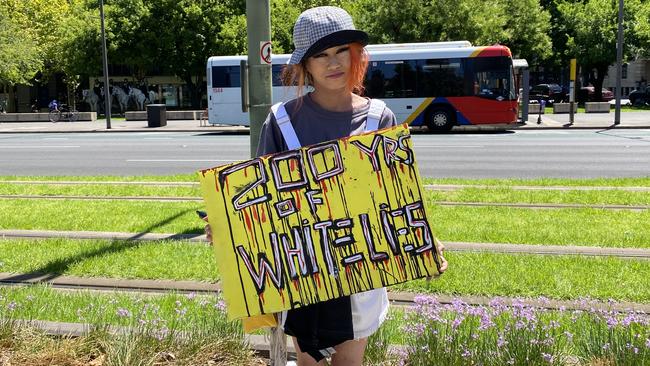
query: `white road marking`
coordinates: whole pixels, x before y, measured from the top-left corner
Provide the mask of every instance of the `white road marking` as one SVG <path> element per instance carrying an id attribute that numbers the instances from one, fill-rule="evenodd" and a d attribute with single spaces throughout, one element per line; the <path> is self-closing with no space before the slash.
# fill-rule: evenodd
<path id="1" fill-rule="evenodd" d="M 486 146 L 472 145 L 424 145 L 414 144 L 415 149 L 416 148 L 483 148 Z"/>
<path id="2" fill-rule="evenodd" d="M 127 162 L 229 162 L 233 162 L 238 160 L 234 160 L 212 159 L 128 159 Z"/>
<path id="3" fill-rule="evenodd" d="M 69 140 L 69 138 L 59 137 L 47 137 L 45 138 L 41 139 L 43 140 Z"/>
<path id="4" fill-rule="evenodd" d="M 56 145 L 48 146 L 41 146 L 43 145 L 35 146 L 22 145 L 20 146 L 0 146 L 0 148 L 5 149 L 42 149 L 63 148 L 79 148 L 82 146 L 74 145 L 62 145 L 54 146 Z"/>

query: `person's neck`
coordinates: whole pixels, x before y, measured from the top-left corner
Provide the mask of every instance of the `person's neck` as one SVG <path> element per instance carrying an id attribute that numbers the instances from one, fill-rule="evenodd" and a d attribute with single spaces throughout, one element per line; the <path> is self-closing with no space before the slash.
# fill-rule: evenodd
<path id="1" fill-rule="evenodd" d="M 349 92 L 345 91 L 336 92 L 332 91 L 323 91 L 320 89 L 316 89 L 310 95 L 311 99 L 322 108 L 329 111 L 338 112 L 342 112 L 351 111 L 353 108 L 353 94 Z"/>

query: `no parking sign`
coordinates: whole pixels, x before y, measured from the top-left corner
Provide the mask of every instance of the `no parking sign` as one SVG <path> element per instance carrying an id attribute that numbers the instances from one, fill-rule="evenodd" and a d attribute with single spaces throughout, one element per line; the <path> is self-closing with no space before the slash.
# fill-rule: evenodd
<path id="1" fill-rule="evenodd" d="M 265 63 L 270 65 L 272 62 L 272 52 L 271 41 L 261 41 L 260 44 L 260 51 L 261 63 L 263 64 Z"/>

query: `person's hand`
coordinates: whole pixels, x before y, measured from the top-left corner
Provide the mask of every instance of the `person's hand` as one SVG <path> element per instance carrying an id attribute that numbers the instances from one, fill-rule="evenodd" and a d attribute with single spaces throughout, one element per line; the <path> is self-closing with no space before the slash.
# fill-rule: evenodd
<path id="1" fill-rule="evenodd" d="M 204 228 L 207 240 L 211 243 L 212 243 L 212 232 L 211 227 L 208 220 L 208 218 L 207 216 L 202 219 L 207 223 Z"/>
<path id="2" fill-rule="evenodd" d="M 443 244 L 439 240 L 435 239 L 434 238 L 436 245 L 438 258 L 440 259 L 441 265 L 439 269 L 439 274 L 432 276 L 427 277 L 427 280 L 431 280 L 434 278 L 439 276 L 447 270 L 448 264 L 447 260 L 444 257 L 444 252 L 445 248 Z"/>

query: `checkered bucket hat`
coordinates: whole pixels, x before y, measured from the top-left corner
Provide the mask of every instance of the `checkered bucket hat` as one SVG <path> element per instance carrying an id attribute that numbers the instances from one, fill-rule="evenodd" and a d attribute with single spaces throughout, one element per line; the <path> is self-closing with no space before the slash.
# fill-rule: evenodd
<path id="1" fill-rule="evenodd" d="M 325 49 L 353 42 L 358 42 L 365 46 L 368 42 L 368 35 L 364 32 L 355 29 L 351 16 L 344 10 L 340 8 L 331 6 L 323 6 L 309 9 L 303 12 L 298 18 L 294 26 L 293 33 L 293 40 L 295 49 L 290 58 L 289 64 L 298 64 L 304 59 L 309 57 Z"/>

